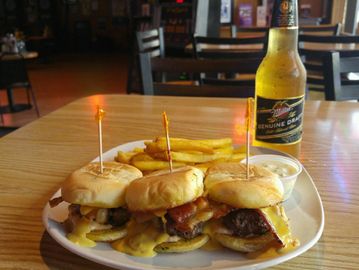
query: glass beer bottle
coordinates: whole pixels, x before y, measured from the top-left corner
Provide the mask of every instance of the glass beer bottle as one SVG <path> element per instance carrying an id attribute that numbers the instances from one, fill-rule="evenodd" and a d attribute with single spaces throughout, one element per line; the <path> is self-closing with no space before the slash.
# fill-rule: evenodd
<path id="1" fill-rule="evenodd" d="M 298 19 L 297 0 L 275 0 L 274 2 L 271 26 L 269 33 L 268 49 L 265 57 L 259 67 L 256 75 L 255 98 L 255 134 L 254 145 L 270 148 L 285 152 L 297 157 L 300 152 L 300 146 L 302 134 L 302 127 L 306 78 L 306 71 L 298 53 L 297 47 L 298 37 Z"/>

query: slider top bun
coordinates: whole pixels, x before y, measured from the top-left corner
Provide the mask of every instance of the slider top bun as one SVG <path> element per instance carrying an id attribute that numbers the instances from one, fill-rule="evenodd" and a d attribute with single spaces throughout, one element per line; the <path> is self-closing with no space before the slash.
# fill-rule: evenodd
<path id="1" fill-rule="evenodd" d="M 70 203 L 103 208 L 116 208 L 125 204 L 125 191 L 130 182 L 138 178 L 142 177 L 142 172 L 133 166 L 116 162 L 103 162 L 103 174 L 100 174 L 100 163 L 97 162 L 87 164 L 87 165 L 73 172 L 64 182 L 61 188 L 62 198 L 66 201 Z"/>
<path id="2" fill-rule="evenodd" d="M 142 212 L 147 211 L 166 210 L 193 201 L 202 195 L 204 186 L 203 185 L 203 172 L 196 168 L 187 166 L 185 167 L 173 169 L 172 174 L 167 170 L 159 171 L 149 175 L 147 175 L 132 182 L 129 186 L 126 193 L 126 202 L 129 210 Z"/>
<path id="3" fill-rule="evenodd" d="M 281 202 L 283 198 L 283 186 L 278 176 L 270 171 L 260 166 L 250 165 L 249 181 L 246 178 L 246 165 L 239 163 L 220 163 L 209 168 L 205 180 L 205 188 L 208 193 L 209 198 L 215 201 L 221 202 L 237 208 L 246 208 L 253 209 L 275 205 Z"/>

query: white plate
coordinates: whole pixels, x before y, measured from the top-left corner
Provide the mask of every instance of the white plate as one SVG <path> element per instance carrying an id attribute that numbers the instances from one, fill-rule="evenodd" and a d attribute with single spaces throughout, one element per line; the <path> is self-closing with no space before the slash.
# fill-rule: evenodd
<path id="1" fill-rule="evenodd" d="M 45 207 L 43 213 L 43 222 L 49 234 L 61 245 L 65 248 L 78 255 L 98 263 L 119 269 L 143 269 L 147 270 L 170 269 L 175 269 L 182 270 L 190 268 L 194 270 L 235 269 L 261 269 L 275 265 L 291 259 L 303 253 L 313 246 L 319 239 L 323 231 L 324 223 L 324 213 L 321 200 L 313 181 L 305 168 L 299 176 L 294 190 L 291 197 L 284 203 L 284 207 L 289 218 L 293 235 L 299 239 L 301 243 L 300 247 L 288 253 L 271 258 L 261 259 L 251 259 L 239 253 L 228 250 L 214 251 L 208 251 L 198 250 L 193 252 L 178 254 L 160 254 L 153 258 L 143 258 L 133 257 L 113 250 L 108 244 L 100 243 L 94 248 L 85 248 L 75 245 L 66 238 L 64 229 L 60 222 L 66 219 L 67 213 L 67 204 L 63 203 L 54 208 L 50 208 L 48 204 Z M 144 147 L 143 141 L 135 141 L 113 148 L 104 154 L 104 161 L 112 160 L 116 155 L 118 150 L 125 151 L 129 151 L 136 147 Z M 257 148 L 254 152 L 269 154 L 279 154 L 272 150 Z M 59 191 L 53 197 L 60 196 L 60 189 Z"/>

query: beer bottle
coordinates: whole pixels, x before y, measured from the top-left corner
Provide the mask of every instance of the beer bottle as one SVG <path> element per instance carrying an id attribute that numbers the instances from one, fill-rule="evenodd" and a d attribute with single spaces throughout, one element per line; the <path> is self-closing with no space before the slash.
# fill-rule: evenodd
<path id="1" fill-rule="evenodd" d="M 302 127 L 306 78 L 306 71 L 298 53 L 297 47 L 298 37 L 298 19 L 297 0 L 274 0 L 272 19 L 269 34 L 268 48 L 267 53 L 259 67 L 256 75 L 255 96 L 255 132 L 254 145 L 261 146 L 274 149 L 288 153 L 296 157 L 299 155 L 302 132 Z"/>

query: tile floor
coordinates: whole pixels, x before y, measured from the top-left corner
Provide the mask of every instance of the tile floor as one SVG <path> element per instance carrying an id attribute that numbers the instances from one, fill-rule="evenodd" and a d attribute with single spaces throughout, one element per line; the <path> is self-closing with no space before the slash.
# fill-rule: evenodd
<path id="1" fill-rule="evenodd" d="M 51 56 L 49 63 L 42 63 L 38 60 L 28 63 L 29 74 L 37 100 L 41 116 L 45 115 L 70 102 L 79 98 L 96 94 L 102 94 L 125 93 L 127 82 L 127 68 L 128 64 L 127 55 L 123 54 L 68 54 L 64 55 Z M 36 119 L 36 114 L 34 110 L 11 114 L 4 115 L 5 125 L 10 126 L 22 126 Z M 15 101 L 26 102 L 26 93 L 21 89 L 15 89 L 14 93 Z M 7 104 L 7 99 L 5 91 L 0 91 L 0 100 L 1 104 Z"/>

